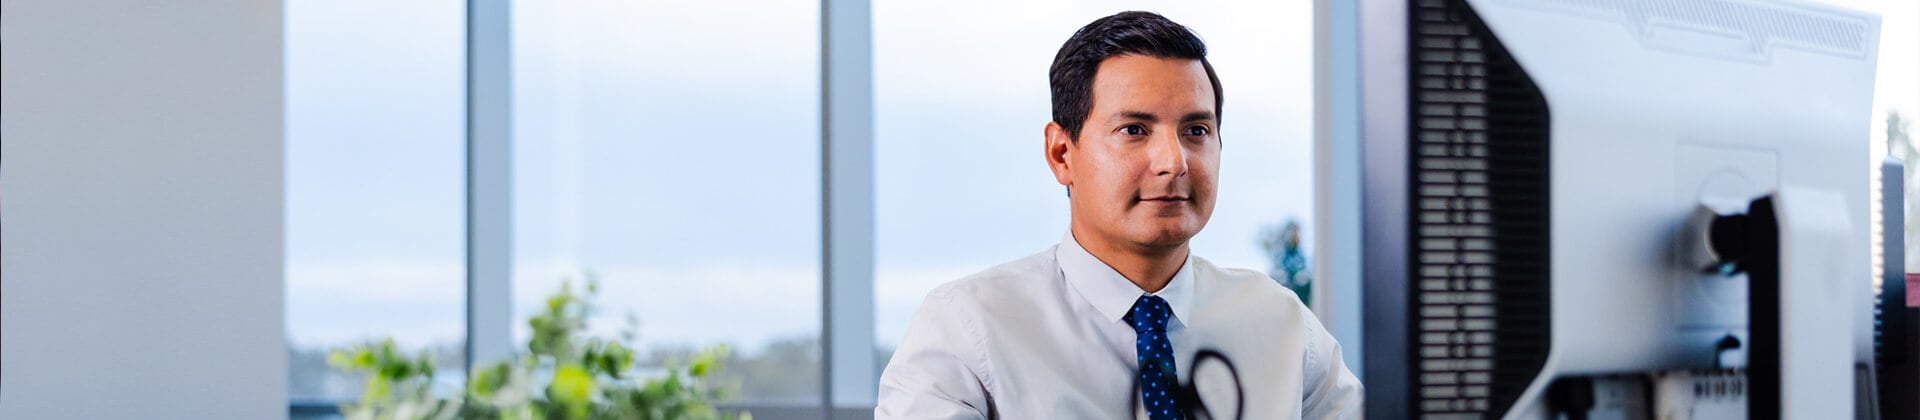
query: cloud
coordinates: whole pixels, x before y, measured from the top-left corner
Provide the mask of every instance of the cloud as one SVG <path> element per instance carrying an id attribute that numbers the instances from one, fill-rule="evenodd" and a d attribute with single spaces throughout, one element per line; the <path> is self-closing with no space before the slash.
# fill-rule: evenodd
<path id="1" fill-rule="evenodd" d="M 590 321 L 594 333 L 613 338 L 624 326 L 628 311 L 640 319 L 639 335 L 642 345 L 702 345 L 727 342 L 746 350 L 757 349 L 772 340 L 819 334 L 821 318 L 820 269 L 815 265 L 777 265 L 745 260 L 669 268 L 620 263 L 581 267 L 558 261 L 533 262 L 516 268 L 514 299 L 516 316 L 515 335 L 523 338 L 529 331 L 520 323 L 541 306 L 543 297 L 558 289 L 562 280 L 571 278 L 577 291 L 581 287 L 582 269 L 596 273 L 600 282 L 599 311 Z"/>
<path id="2" fill-rule="evenodd" d="M 465 281 L 463 265 L 456 261 L 415 260 L 374 258 L 321 261 L 294 257 L 288 262 L 286 294 L 288 335 L 296 344 L 310 346 L 336 346 L 392 336 L 399 343 L 412 347 L 461 341 L 464 336 Z"/>

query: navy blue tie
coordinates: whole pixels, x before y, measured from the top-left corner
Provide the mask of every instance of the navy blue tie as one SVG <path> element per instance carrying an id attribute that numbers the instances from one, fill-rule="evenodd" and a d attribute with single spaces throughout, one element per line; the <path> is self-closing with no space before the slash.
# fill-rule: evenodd
<path id="1" fill-rule="evenodd" d="M 1125 319 L 1132 325 L 1137 334 L 1136 345 L 1139 369 L 1138 378 L 1142 405 L 1151 420 L 1171 420 L 1183 418 L 1184 413 L 1177 403 L 1177 372 L 1172 350 L 1166 332 L 1171 315 L 1169 306 L 1163 298 L 1151 295 L 1142 295 Z"/>

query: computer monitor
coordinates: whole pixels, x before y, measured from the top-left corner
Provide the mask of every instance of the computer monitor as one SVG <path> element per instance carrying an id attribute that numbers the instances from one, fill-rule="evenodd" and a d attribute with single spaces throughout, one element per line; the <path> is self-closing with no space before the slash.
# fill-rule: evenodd
<path id="1" fill-rule="evenodd" d="M 1880 19 L 1873 15 L 1813 4 L 1750 0 L 1361 0 L 1359 6 L 1364 347 L 1368 418 L 1532 418 L 1553 416 L 1567 404 L 1594 406 L 1592 386 L 1609 386 L 1608 378 L 1639 377 L 1639 395 L 1657 394 L 1665 384 L 1645 374 L 1694 375 L 1691 383 L 1751 392 L 1755 418 L 1817 412 L 1820 418 L 1840 418 L 1855 405 L 1856 366 L 1871 362 L 1871 298 L 1869 266 L 1869 125 Z M 1763 285 L 1743 267 L 1701 264 L 1701 250 L 1711 251 L 1713 222 L 1754 212 L 1764 205 L 1777 226 L 1774 282 Z M 1568 378 L 1594 379 L 1570 387 L 1554 388 Z"/>

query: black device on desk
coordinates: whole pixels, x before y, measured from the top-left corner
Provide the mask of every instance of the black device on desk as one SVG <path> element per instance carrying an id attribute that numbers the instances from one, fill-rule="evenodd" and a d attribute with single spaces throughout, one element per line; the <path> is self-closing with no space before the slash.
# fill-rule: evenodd
<path id="1" fill-rule="evenodd" d="M 1883 260 L 1880 290 L 1875 309 L 1875 371 L 1879 400 L 1877 405 L 1882 419 L 1920 420 L 1920 303 L 1908 298 L 1914 292 L 1907 287 L 1905 262 L 1906 248 L 1904 241 L 1906 221 L 1904 217 L 1905 189 L 1903 162 L 1889 155 L 1883 160 L 1880 171 L 1882 181 L 1881 190 Z"/>

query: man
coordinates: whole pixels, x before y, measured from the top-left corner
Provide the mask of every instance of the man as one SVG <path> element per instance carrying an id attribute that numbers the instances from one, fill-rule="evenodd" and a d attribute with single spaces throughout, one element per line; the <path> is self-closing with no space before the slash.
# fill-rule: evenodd
<path id="1" fill-rule="evenodd" d="M 1342 361 L 1339 346 L 1295 295 L 1258 271 L 1221 268 L 1190 254 L 1188 241 L 1204 227 L 1213 210 L 1222 142 L 1219 136 L 1221 89 L 1200 39 L 1183 26 L 1150 12 L 1125 12 L 1094 21 L 1078 31 L 1059 49 L 1050 70 L 1054 120 L 1045 126 L 1045 159 L 1071 202 L 1071 231 L 1052 249 L 942 285 L 928 294 L 881 378 L 877 419 L 1039 419 L 1148 417 L 1168 420 L 1204 411 L 1215 418 L 1359 418 L 1361 386 Z M 1214 351 L 1224 358 L 1196 357 Z M 1200 381 L 1189 375 L 1200 368 Z"/>

